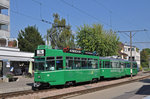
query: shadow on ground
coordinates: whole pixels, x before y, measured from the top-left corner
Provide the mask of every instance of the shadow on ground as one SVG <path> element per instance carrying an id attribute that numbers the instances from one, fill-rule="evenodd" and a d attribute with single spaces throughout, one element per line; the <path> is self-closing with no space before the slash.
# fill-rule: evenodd
<path id="1" fill-rule="evenodd" d="M 32 86 L 33 86 L 33 83 L 28 83 L 25 85 Z"/>
<path id="2" fill-rule="evenodd" d="M 143 79 L 145 80 L 140 80 L 140 82 L 146 83 L 150 83 L 150 79 Z"/>
<path id="3" fill-rule="evenodd" d="M 144 85 L 134 94 L 143 95 L 150 95 L 150 85 Z"/>

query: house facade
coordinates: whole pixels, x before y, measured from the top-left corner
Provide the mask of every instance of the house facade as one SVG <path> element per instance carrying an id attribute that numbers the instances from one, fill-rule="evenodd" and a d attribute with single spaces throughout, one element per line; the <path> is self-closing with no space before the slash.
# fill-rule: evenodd
<path id="1" fill-rule="evenodd" d="M 123 53 L 127 54 L 128 56 L 125 58 L 128 60 L 130 60 L 131 56 L 130 58 L 130 50 L 132 50 L 132 60 L 137 62 L 139 68 L 140 66 L 140 51 L 137 47 L 133 46 L 132 45 L 132 49 L 130 49 L 130 45 L 124 45 L 124 48 Z"/>
<path id="2" fill-rule="evenodd" d="M 13 72 L 15 72 L 15 73 L 20 75 L 21 73 L 22 75 L 26 68 L 26 70 L 27 70 L 29 66 L 29 62 L 32 61 L 33 61 L 34 53 L 24 52 L 20 51 L 20 49 L 18 47 L 18 42 L 17 38 L 10 38 L 10 13 L 9 15 L 10 11 L 10 1 L 8 0 L 0 0 L 0 77 L 5 76 L 10 72 L 11 67 L 15 68 L 14 69 Z"/>

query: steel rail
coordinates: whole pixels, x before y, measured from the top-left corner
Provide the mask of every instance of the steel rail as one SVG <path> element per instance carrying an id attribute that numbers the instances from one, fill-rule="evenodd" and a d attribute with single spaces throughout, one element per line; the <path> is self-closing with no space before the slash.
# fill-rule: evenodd
<path id="1" fill-rule="evenodd" d="M 68 96 L 75 96 L 85 94 L 92 92 L 93 92 L 97 91 L 102 90 L 113 87 L 118 86 L 125 84 L 131 83 L 137 81 L 148 78 L 150 77 L 150 75 L 142 77 L 139 78 L 133 79 L 132 79 L 125 81 L 113 84 L 103 86 L 92 88 L 87 89 L 79 91 L 68 93 L 55 96 L 47 97 L 42 99 L 56 99 Z M 15 92 L 4 93 L 0 94 L 0 99 L 3 99 L 11 97 L 16 97 L 24 95 L 34 94 L 35 93 L 40 93 L 38 94 L 45 92 L 57 90 L 61 90 L 62 89 L 50 88 L 52 89 L 47 89 L 34 91 L 31 89 L 32 90 L 27 90 Z M 143 74 L 150 73 L 150 71 L 146 72 L 141 73 Z M 104 82 L 106 82 L 106 80 L 104 81 L 99 82 L 99 83 Z M 141 74 L 137 75 L 137 76 L 141 76 L 139 75 Z"/>

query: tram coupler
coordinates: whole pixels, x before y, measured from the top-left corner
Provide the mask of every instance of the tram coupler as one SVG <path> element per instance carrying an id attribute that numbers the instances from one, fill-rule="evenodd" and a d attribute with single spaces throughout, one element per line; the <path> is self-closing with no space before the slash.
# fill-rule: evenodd
<path id="1" fill-rule="evenodd" d="M 36 88 L 37 88 L 41 86 L 41 83 L 40 82 L 36 82 L 32 85 Z"/>

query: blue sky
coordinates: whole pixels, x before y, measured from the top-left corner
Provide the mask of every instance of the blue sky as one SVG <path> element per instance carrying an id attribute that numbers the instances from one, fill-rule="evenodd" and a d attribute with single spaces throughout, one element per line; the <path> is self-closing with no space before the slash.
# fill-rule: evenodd
<path id="1" fill-rule="evenodd" d="M 10 21 L 11 19 L 10 27 L 11 37 L 17 37 L 20 30 L 23 29 L 28 26 L 35 25 L 37 26 L 42 36 L 46 35 L 47 29 L 51 28 L 51 24 L 44 23 L 39 20 L 42 18 L 51 22 L 53 22 L 53 16 L 52 18 L 53 13 L 58 13 L 62 19 L 62 17 L 66 19 L 68 24 L 72 25 L 72 31 L 76 32 L 77 31 L 77 27 L 84 25 L 82 24 L 87 24 L 91 25 L 96 23 L 101 24 L 103 25 L 105 29 L 111 29 L 115 31 L 128 30 L 141 30 L 145 29 L 149 30 L 149 31 L 145 32 L 137 32 L 133 38 L 133 42 L 149 42 L 150 40 L 150 4 L 150 0 L 10 0 L 10 17 L 11 15 Z M 120 36 L 120 41 L 129 43 L 129 38 L 126 34 L 122 33 L 118 33 L 119 38 Z M 143 43 L 145 44 L 138 43 L 134 43 L 134 45 L 141 49 L 144 48 L 150 48 L 150 43 Z M 39 1 L 41 3 L 41 7 L 39 3 Z M 68 4 L 64 3 L 67 2 Z M 71 6 L 67 5 L 70 4 Z M 76 10 L 79 9 L 80 11 Z M 81 12 L 83 11 L 84 13 Z"/>

